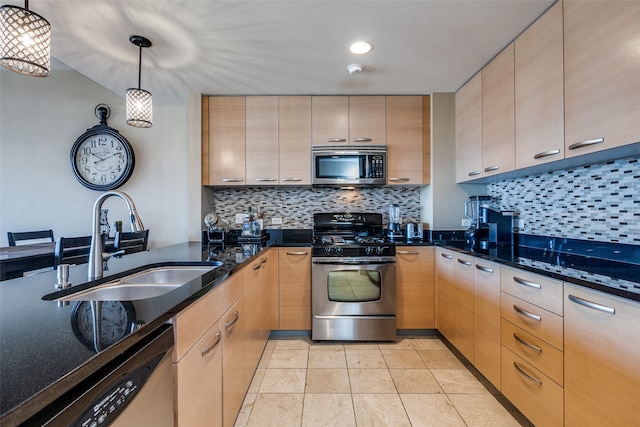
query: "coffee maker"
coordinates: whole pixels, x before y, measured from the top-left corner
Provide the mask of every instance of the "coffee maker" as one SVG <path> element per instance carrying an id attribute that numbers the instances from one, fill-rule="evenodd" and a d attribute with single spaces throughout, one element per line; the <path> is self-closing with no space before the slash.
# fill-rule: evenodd
<path id="1" fill-rule="evenodd" d="M 512 244 L 513 238 L 513 211 L 502 211 L 496 208 L 491 205 L 492 200 L 490 196 L 471 196 L 465 203 L 465 216 L 471 220 L 471 225 L 465 232 L 466 245 L 472 249 L 486 249 L 502 244 Z"/>

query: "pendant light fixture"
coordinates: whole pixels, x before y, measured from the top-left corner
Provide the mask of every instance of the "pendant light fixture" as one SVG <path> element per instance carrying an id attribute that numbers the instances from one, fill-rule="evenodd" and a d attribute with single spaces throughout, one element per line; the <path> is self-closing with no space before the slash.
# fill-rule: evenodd
<path id="1" fill-rule="evenodd" d="M 47 77 L 50 73 L 50 45 L 51 25 L 45 18 L 29 10 L 28 0 L 25 0 L 25 8 L 9 5 L 0 6 L 0 64 L 10 70 L 26 75 L 36 77 Z"/>
<path id="2" fill-rule="evenodd" d="M 152 126 L 152 93 L 140 88 L 141 74 L 141 68 L 142 48 L 147 48 L 152 46 L 152 42 L 143 36 L 133 35 L 128 39 L 135 45 L 139 47 L 139 59 L 138 82 L 138 88 L 130 88 L 126 90 L 126 122 L 133 127 L 147 128 Z"/>

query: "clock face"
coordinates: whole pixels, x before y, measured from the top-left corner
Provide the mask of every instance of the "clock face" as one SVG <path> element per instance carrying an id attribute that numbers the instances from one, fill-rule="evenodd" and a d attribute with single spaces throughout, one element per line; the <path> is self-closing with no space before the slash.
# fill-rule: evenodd
<path id="1" fill-rule="evenodd" d="M 94 336 L 93 337 L 94 319 L 90 301 L 78 301 L 74 307 L 72 313 L 72 328 L 75 335 L 84 345 L 93 350 L 99 351 L 115 343 L 130 333 L 132 324 L 135 320 L 135 310 L 131 302 L 125 301 L 104 301 L 98 302 L 101 306 L 102 314 L 100 322 L 101 337 L 99 341 L 102 348 L 95 349 Z"/>
<path id="2" fill-rule="evenodd" d="M 126 182 L 133 170 L 134 162 L 133 150 L 128 142 L 113 129 L 103 126 L 105 129 L 92 131 L 91 129 L 77 140 L 71 151 L 71 165 L 75 175 L 81 183 L 89 188 L 103 191 L 117 188 Z"/>

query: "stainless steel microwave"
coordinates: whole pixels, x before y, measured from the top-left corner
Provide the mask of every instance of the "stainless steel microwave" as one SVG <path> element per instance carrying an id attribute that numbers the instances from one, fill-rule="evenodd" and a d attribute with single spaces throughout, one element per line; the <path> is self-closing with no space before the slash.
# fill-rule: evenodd
<path id="1" fill-rule="evenodd" d="M 352 145 L 333 146 L 329 145 L 317 145 L 312 147 L 312 185 L 317 186 L 378 186 L 386 184 L 387 166 L 387 147 L 383 145 L 358 146 Z"/>

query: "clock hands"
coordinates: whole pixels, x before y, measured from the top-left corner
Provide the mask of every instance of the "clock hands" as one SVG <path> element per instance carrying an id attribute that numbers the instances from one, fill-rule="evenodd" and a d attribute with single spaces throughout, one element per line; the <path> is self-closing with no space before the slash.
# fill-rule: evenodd
<path id="1" fill-rule="evenodd" d="M 107 160 L 112 157 L 119 155 L 121 156 L 123 154 L 119 153 L 115 153 L 108 156 L 104 158 L 100 158 L 100 157 L 92 153 L 94 156 L 99 158 L 100 160 L 93 163 L 95 164 L 106 161 Z"/>
<path id="2" fill-rule="evenodd" d="M 94 153 L 93 152 L 90 154 L 97 158 L 101 160 L 98 161 L 104 161 L 105 159 L 98 156 Z M 97 161 L 95 162 L 94 163 L 94 164 L 98 162 Z"/>

